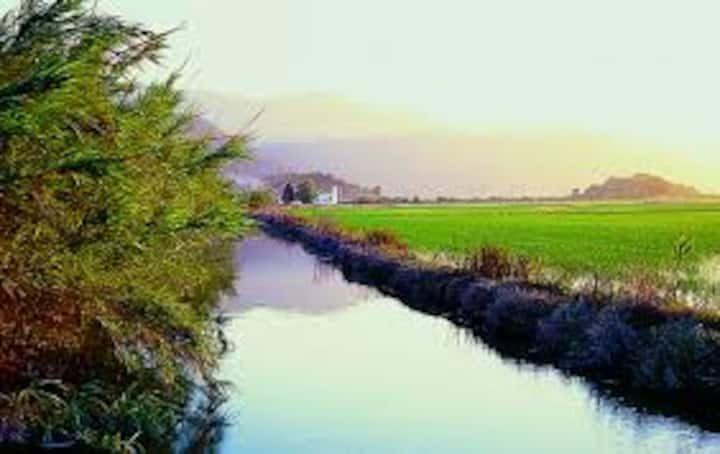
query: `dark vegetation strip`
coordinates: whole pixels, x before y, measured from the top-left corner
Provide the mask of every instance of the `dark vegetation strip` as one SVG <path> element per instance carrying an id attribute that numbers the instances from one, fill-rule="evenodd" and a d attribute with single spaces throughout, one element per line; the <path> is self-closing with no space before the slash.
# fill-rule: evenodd
<path id="1" fill-rule="evenodd" d="M 586 377 L 594 383 L 626 390 L 647 397 L 648 402 L 666 401 L 691 405 L 692 418 L 718 428 L 720 393 L 720 324 L 714 319 L 687 309 L 678 309 L 640 300 L 633 296 L 609 296 L 596 292 L 570 293 L 553 286 L 532 284 L 517 278 L 501 279 L 496 270 L 503 260 L 489 250 L 485 250 L 484 262 L 467 269 L 454 269 L 428 265 L 415 260 L 404 245 L 391 232 L 373 231 L 361 235 L 342 231 L 336 226 L 276 211 L 256 214 L 264 230 L 273 235 L 299 242 L 312 252 L 323 257 L 341 269 L 349 280 L 373 286 L 422 312 L 445 317 L 461 327 L 467 328 L 490 345 L 509 355 L 539 364 L 550 364 L 568 373 Z M 483 261 L 483 253 L 475 259 Z"/>
<path id="2" fill-rule="evenodd" d="M 217 292 L 231 281 L 230 249 L 244 225 L 242 208 L 230 186 L 218 177 L 218 168 L 228 159 L 244 155 L 244 142 L 236 137 L 213 151 L 210 137 L 194 138 L 187 133 L 196 118 L 175 86 L 177 74 L 157 83 L 139 84 L 136 79 L 146 65 L 159 61 L 168 36 L 96 11 L 93 3 L 82 0 L 25 0 L 0 20 L 0 443 L 40 445 L 121 452 L 164 452 L 176 436 L 197 383 L 208 384 L 204 389 L 216 393 L 210 375 L 221 347 L 212 316 Z"/>

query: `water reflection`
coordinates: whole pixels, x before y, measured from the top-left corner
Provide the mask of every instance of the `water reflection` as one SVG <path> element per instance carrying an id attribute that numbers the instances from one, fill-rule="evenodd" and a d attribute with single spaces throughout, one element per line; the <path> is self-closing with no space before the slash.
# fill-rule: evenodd
<path id="1" fill-rule="evenodd" d="M 226 409 L 232 416 L 216 451 L 223 453 L 510 453 L 720 453 L 720 437 L 673 419 L 649 414 L 623 405 L 577 379 L 565 377 L 551 369 L 513 365 L 444 320 L 415 313 L 396 301 L 344 282 L 338 272 L 324 267 L 318 274 L 317 262 L 297 247 L 266 238 L 249 239 L 238 251 L 237 295 L 227 298 L 223 305 L 234 316 L 226 331 L 236 348 L 224 359 L 219 377 L 234 384 Z"/>
<path id="2" fill-rule="evenodd" d="M 234 265 L 237 277 L 234 283 L 234 294 L 224 296 L 221 301 L 221 306 L 226 314 L 232 315 L 242 313 L 254 308 L 264 307 L 307 314 L 319 315 L 343 309 L 362 302 L 375 295 L 375 291 L 366 287 L 348 283 L 337 270 L 307 254 L 300 246 L 279 241 L 262 236 L 247 239 L 237 246 L 234 258 Z"/>

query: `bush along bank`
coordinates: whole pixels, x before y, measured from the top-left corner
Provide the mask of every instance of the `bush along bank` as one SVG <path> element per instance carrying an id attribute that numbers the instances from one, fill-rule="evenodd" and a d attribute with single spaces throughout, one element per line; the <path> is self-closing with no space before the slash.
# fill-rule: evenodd
<path id="1" fill-rule="evenodd" d="M 167 452 L 183 421 L 197 383 L 208 382 L 221 347 L 212 318 L 217 292 L 231 282 L 230 248 L 245 225 L 242 207 L 228 183 L 218 177 L 221 164 L 245 153 L 242 138 L 233 138 L 219 148 L 211 148 L 211 138 L 195 138 L 189 134 L 196 117 L 185 105 L 174 75 L 157 83 L 137 83 L 144 66 L 159 61 L 168 36 L 99 12 L 93 2 L 80 0 L 26 1 L 0 19 L 0 452 L 8 443 L 82 450 L 125 452 Z"/>
<path id="2" fill-rule="evenodd" d="M 301 243 L 310 251 L 339 267 L 349 280 L 373 286 L 422 312 L 445 317 L 458 325 L 469 329 L 487 343 L 503 352 L 536 363 L 551 364 L 564 371 L 589 378 L 593 381 L 668 398 L 697 399 L 707 402 L 720 400 L 720 324 L 705 315 L 656 303 L 642 302 L 630 296 L 607 296 L 597 292 L 572 293 L 550 285 L 536 285 L 520 279 L 491 279 L 481 275 L 482 264 L 478 263 L 470 269 L 434 265 L 417 259 L 404 245 L 389 233 L 375 232 L 360 234 L 345 232 L 333 225 L 276 211 L 254 214 L 265 231 L 272 235 Z M 707 410 L 698 409 L 703 419 L 720 416 L 717 409 L 707 404 Z M 486 261 L 497 260 L 497 255 L 485 250 Z"/>

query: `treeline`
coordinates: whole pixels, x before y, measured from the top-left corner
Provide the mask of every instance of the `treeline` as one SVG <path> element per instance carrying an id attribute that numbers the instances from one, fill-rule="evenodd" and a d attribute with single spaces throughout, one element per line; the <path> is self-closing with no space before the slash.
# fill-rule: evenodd
<path id="1" fill-rule="evenodd" d="M 216 293 L 230 281 L 229 248 L 245 224 L 240 204 L 216 170 L 226 161 L 244 155 L 244 141 L 237 137 L 211 152 L 208 139 L 192 138 L 186 133 L 195 118 L 176 86 L 178 74 L 152 84 L 137 82 L 145 65 L 159 62 L 169 36 L 96 11 L 92 3 L 81 0 L 25 0 L 0 20 L 0 443 L 75 443 L 120 452 L 136 446 L 159 446 L 170 441 L 183 415 L 193 378 L 202 377 L 212 368 L 219 348 L 210 320 Z"/>

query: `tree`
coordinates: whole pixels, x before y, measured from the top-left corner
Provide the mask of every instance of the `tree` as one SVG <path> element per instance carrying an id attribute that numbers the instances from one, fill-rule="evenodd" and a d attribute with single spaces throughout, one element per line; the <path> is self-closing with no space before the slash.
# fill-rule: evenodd
<path id="1" fill-rule="evenodd" d="M 288 204 L 289 204 L 296 200 L 296 197 L 294 188 L 292 184 L 291 183 L 287 183 L 284 188 L 282 195 L 282 199 L 283 203 Z"/>
<path id="2" fill-rule="evenodd" d="M 273 192 L 269 190 L 258 189 L 253 191 L 249 192 L 248 197 L 248 206 L 252 209 L 256 209 L 266 207 L 275 203 L 276 199 Z"/>
<path id="3" fill-rule="evenodd" d="M 183 95 L 176 87 L 177 73 L 161 81 L 139 84 L 135 82 L 142 68 L 161 59 L 169 33 L 159 33 L 102 13 L 88 0 L 24 0 L 15 11 L 0 17 L 0 353 L 0 394 L 22 396 L 27 383 L 55 383 L 53 388 L 34 391 L 33 395 L 52 396 L 47 401 L 20 399 L 28 405 L 0 405 L 0 420 L 6 428 L 35 438 L 78 437 L 96 447 L 111 440 L 132 440 L 149 445 L 167 441 L 180 420 L 195 376 L 209 377 L 220 347 L 211 322 L 217 291 L 232 280 L 225 260 L 245 223 L 239 198 L 217 172 L 228 160 L 245 155 L 244 138 L 235 136 L 217 150 L 210 147 L 210 138 L 191 138 L 186 132 L 197 116 L 183 102 Z M 106 411 L 120 401 L 126 403 L 111 412 Z"/>
<path id="4" fill-rule="evenodd" d="M 317 188 L 315 184 L 312 180 L 306 180 L 299 184 L 297 195 L 297 199 L 305 204 L 309 204 L 313 203 L 318 194 Z"/>

